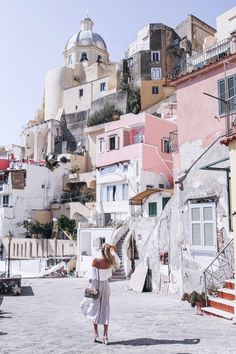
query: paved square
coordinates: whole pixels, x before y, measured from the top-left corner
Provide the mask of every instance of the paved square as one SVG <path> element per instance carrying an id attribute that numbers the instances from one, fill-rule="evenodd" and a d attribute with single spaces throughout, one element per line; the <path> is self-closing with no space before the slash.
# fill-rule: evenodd
<path id="1" fill-rule="evenodd" d="M 236 327 L 229 321 L 215 318 L 196 315 L 194 310 L 189 305 L 172 296 L 165 296 L 152 293 L 135 293 L 127 290 L 128 283 L 124 281 L 111 283 L 112 294 L 111 303 L 111 311 L 110 342 L 108 346 L 93 343 L 92 323 L 86 321 L 81 313 L 79 304 L 82 299 L 84 289 L 88 283 L 84 280 L 75 278 L 66 278 L 62 279 L 33 279 L 23 281 L 23 285 L 32 287 L 35 296 L 6 297 L 2 303 L 0 317 L 0 354 L 14 353 L 21 354 L 56 353 L 61 354 L 92 353 L 96 354 L 109 353 L 157 353 L 176 354 L 207 353 L 211 354 L 220 353 L 236 353 Z"/>

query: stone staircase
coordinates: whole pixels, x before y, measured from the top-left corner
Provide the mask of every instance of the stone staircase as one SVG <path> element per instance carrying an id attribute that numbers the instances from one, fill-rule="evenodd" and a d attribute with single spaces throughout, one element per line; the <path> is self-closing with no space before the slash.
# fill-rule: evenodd
<path id="1" fill-rule="evenodd" d="M 232 320 L 234 316 L 235 311 L 234 308 L 236 306 L 235 287 L 235 279 L 228 279 L 230 280 L 226 280 L 223 288 L 219 288 L 217 292 L 216 296 L 208 296 L 208 306 L 206 307 L 201 308 L 202 312 L 206 315 L 210 315 L 223 318 L 230 320 Z"/>
<path id="2" fill-rule="evenodd" d="M 127 235 L 129 230 L 127 230 L 123 236 L 120 239 L 116 245 L 117 249 L 117 254 L 121 261 L 120 263 L 120 267 L 114 271 L 113 270 L 112 279 L 115 280 L 122 280 L 126 279 L 125 271 L 123 262 L 122 247 L 124 241 Z"/>

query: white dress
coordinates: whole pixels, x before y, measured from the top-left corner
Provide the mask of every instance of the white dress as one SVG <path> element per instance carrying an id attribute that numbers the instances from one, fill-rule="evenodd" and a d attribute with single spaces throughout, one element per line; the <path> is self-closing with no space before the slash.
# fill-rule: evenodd
<path id="1" fill-rule="evenodd" d="M 81 310 L 85 317 L 96 324 L 107 325 L 109 324 L 110 310 L 110 287 L 108 279 L 112 278 L 112 267 L 105 269 L 99 269 L 95 267 L 91 267 L 89 278 L 93 280 L 90 286 L 99 289 L 99 297 L 96 299 L 84 298 L 81 304 Z M 119 267 L 120 263 L 120 259 L 115 252 L 114 254 L 116 262 L 116 266 Z"/>

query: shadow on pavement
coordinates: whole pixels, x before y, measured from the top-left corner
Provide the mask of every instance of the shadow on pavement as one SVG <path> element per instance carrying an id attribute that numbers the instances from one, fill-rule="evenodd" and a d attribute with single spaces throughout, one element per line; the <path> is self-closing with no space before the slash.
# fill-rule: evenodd
<path id="1" fill-rule="evenodd" d="M 158 345 L 169 344 L 167 345 L 174 344 L 188 344 L 186 345 L 198 344 L 200 341 L 200 339 L 198 338 L 191 339 L 177 340 L 160 339 L 144 338 L 140 338 L 136 339 L 130 340 L 125 340 L 113 342 L 108 343 L 111 345 L 126 345 L 137 346 L 141 346 L 145 345 L 146 346 Z"/>
<path id="2" fill-rule="evenodd" d="M 0 335 L 7 335 L 9 333 L 4 332 L 0 332 Z"/>
<path id="3" fill-rule="evenodd" d="M 31 286 L 22 286 L 21 289 L 21 295 L 19 296 L 34 296 L 34 294 L 33 290 Z"/>
<path id="4" fill-rule="evenodd" d="M 0 315 L 0 319 L 5 318 L 13 318 L 10 316 L 4 316 Z"/>

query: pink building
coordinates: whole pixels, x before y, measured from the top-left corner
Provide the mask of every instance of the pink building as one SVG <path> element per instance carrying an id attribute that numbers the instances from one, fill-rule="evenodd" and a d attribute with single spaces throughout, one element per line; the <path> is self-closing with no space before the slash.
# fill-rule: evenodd
<path id="1" fill-rule="evenodd" d="M 226 113 L 226 107 L 223 102 L 218 100 L 217 97 L 222 99 L 229 98 L 236 94 L 235 72 L 236 74 L 236 50 L 234 38 L 230 38 L 216 44 L 213 49 L 211 49 L 213 57 L 203 61 L 198 65 L 189 67 L 187 71 L 173 82 L 176 87 L 177 102 L 178 130 L 179 157 L 176 153 L 174 164 L 176 172 L 185 170 L 221 135 L 225 133 L 226 125 L 225 119 Z M 232 100 L 230 106 L 230 113 L 235 113 L 234 104 L 235 100 Z M 204 94 L 206 93 L 215 97 L 213 97 Z M 203 56 L 202 53 L 197 56 Z M 224 81 L 226 79 L 226 88 Z M 206 56 L 207 50 L 204 56 Z"/>
<path id="2" fill-rule="evenodd" d="M 203 52 L 189 58 L 187 63 L 183 63 L 178 76 L 173 82 L 176 88 L 177 102 L 178 147 L 173 154 L 173 161 L 176 192 L 165 210 L 170 225 L 160 225 L 156 234 L 160 235 L 159 247 L 169 253 L 169 270 L 171 286 L 176 289 L 176 283 L 180 293 L 189 292 L 194 290 L 207 291 L 213 288 L 223 288 L 225 283 L 224 272 L 219 268 L 219 264 L 228 264 L 228 279 L 233 276 L 233 267 L 232 258 L 226 259 L 228 255 L 232 256 L 232 215 L 230 195 L 231 184 L 230 179 L 229 152 L 227 147 L 221 144 L 222 138 L 225 134 L 230 134 L 236 121 L 236 37 L 234 33 L 220 42 L 215 39 L 213 45 L 207 47 Z M 214 313 L 215 309 L 209 309 L 205 312 Z M 166 241 L 167 237 L 169 241 L 168 247 Z"/>
<path id="3" fill-rule="evenodd" d="M 172 121 L 159 118 L 143 112 L 137 115 L 129 114 L 122 116 L 120 120 L 111 122 L 106 124 L 104 133 L 97 136 L 96 160 L 97 174 L 97 198 L 98 212 L 106 214 L 107 220 L 112 219 L 123 219 L 129 215 L 129 204 L 128 200 L 135 194 L 148 188 L 170 188 L 173 184 L 172 157 L 170 144 L 169 133 L 176 130 L 176 123 Z"/>

